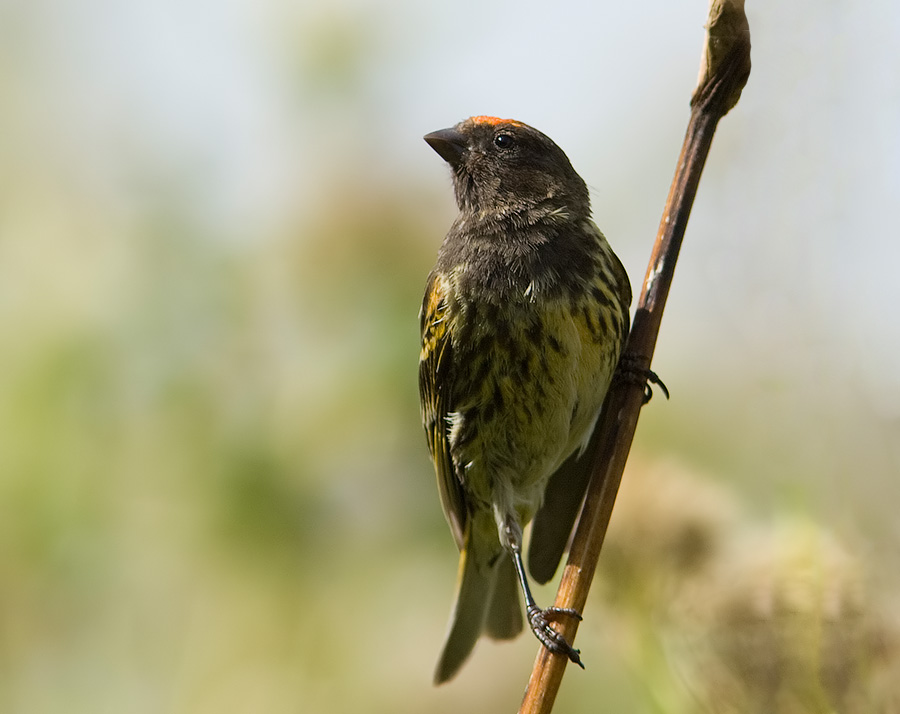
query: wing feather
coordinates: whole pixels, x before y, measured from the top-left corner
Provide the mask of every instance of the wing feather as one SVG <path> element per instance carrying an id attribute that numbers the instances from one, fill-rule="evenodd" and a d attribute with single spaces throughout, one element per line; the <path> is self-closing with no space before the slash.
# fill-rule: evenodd
<path id="1" fill-rule="evenodd" d="M 467 516 L 464 492 L 454 466 L 449 447 L 449 416 L 454 410 L 451 401 L 453 373 L 453 352 L 451 338 L 449 307 L 446 283 L 434 273 L 429 277 L 420 315 L 421 349 L 419 368 L 420 401 L 424 428 L 435 468 L 442 507 L 458 547 L 462 550 Z"/>

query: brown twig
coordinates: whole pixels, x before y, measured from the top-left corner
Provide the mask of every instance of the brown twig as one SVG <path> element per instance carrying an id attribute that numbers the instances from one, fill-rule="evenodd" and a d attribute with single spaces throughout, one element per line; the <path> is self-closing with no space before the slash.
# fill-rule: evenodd
<path id="1" fill-rule="evenodd" d="M 649 369 L 678 255 L 703 168 L 718 121 L 737 103 L 750 71 L 750 38 L 743 0 L 712 0 L 698 86 L 691 99 L 691 114 L 681 152 L 656 239 L 625 353 L 636 366 Z M 641 385 L 629 380 L 616 380 L 610 390 L 601 421 L 597 426 L 603 434 L 594 456 L 592 476 L 555 602 L 555 606 L 583 611 L 635 431 L 644 395 Z M 551 711 L 568 659 L 540 647 L 519 714 L 546 714 Z M 579 624 L 569 617 L 561 627 L 564 634 L 571 643 Z"/>

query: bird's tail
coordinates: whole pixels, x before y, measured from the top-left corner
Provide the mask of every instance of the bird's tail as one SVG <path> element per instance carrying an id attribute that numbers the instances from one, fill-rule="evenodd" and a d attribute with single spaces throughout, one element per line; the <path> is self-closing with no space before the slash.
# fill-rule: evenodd
<path id="1" fill-rule="evenodd" d="M 464 546 L 460 555 L 458 582 L 456 598 L 451 616 L 449 630 L 436 669 L 434 678 L 435 684 L 443 683 L 454 676 L 468 657 L 483 632 L 496 639 L 512 639 L 522 630 L 523 624 L 515 570 L 510 556 L 500 548 L 495 536 L 489 538 L 473 535 L 473 524 L 470 518 L 465 535 Z"/>
<path id="2" fill-rule="evenodd" d="M 486 634 L 494 639 L 513 639 L 523 630 L 523 622 L 518 581 L 512 558 L 508 553 L 503 552 L 496 566 L 494 585 L 486 620 L 485 627 Z"/>

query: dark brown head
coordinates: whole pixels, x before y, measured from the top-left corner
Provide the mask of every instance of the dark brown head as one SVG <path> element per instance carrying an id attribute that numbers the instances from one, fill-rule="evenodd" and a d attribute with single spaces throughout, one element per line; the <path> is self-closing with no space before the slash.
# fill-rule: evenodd
<path id="1" fill-rule="evenodd" d="M 423 138 L 452 168 L 455 193 L 460 210 L 507 215 L 519 213 L 538 206 L 545 210 L 566 208 L 575 215 L 587 216 L 589 212 L 589 196 L 585 183 L 574 170 L 564 152 L 546 135 L 521 122 L 477 115 L 459 123 L 455 127 L 430 133 Z"/>

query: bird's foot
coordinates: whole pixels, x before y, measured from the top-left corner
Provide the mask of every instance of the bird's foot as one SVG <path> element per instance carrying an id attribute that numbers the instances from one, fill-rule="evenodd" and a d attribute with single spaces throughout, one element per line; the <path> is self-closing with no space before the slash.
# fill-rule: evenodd
<path id="1" fill-rule="evenodd" d="M 667 399 L 671 398 L 667 387 L 657 374 L 644 364 L 645 359 L 636 355 L 626 353 L 621 356 L 614 378 L 640 386 L 644 391 L 643 404 L 649 403 L 653 395 L 652 384 L 659 387 Z"/>
<path id="2" fill-rule="evenodd" d="M 531 606 L 526 609 L 530 626 L 536 636 L 543 645 L 553 653 L 566 655 L 570 660 L 585 669 L 580 657 L 580 650 L 573 648 L 567 641 L 563 635 L 550 626 L 551 622 L 559 620 L 563 616 L 572 617 L 580 621 L 582 617 L 575 609 L 551 607 L 542 610 L 536 606 Z"/>

